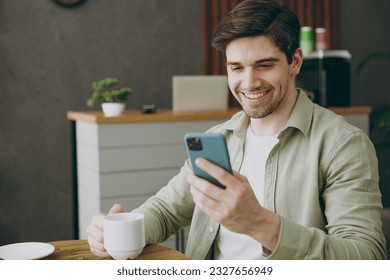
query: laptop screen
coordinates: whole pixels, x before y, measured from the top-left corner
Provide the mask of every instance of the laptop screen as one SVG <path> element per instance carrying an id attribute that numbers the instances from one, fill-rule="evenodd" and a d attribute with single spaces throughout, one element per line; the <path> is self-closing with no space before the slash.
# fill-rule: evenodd
<path id="1" fill-rule="evenodd" d="M 220 111 L 228 109 L 228 102 L 229 92 L 227 79 L 227 75 L 191 75 L 187 76 L 173 76 L 172 81 L 172 111 Z"/>

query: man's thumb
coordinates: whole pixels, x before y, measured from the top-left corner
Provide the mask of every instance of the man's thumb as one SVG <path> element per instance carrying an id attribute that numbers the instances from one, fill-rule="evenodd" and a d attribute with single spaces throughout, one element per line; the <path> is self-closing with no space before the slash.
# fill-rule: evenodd
<path id="1" fill-rule="evenodd" d="M 109 209 L 108 215 L 118 213 L 128 212 L 123 208 L 124 207 L 120 204 L 115 204 L 115 206 L 114 204 L 110 210 Z"/>

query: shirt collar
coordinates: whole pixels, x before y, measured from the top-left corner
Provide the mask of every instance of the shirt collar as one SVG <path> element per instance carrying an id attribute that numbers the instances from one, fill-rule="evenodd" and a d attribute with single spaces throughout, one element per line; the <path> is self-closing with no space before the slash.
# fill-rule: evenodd
<path id="1" fill-rule="evenodd" d="M 285 130 L 290 127 L 299 129 L 305 136 L 308 134 L 312 120 L 313 110 L 314 106 L 313 102 L 309 99 L 304 91 L 298 88 L 298 97 L 296 103 L 289 119 L 286 126 Z M 224 123 L 224 129 L 233 131 L 240 136 L 244 136 L 246 132 L 247 127 L 249 123 L 249 118 L 242 110 L 234 115 L 231 119 Z"/>
<path id="2" fill-rule="evenodd" d="M 232 116 L 228 121 L 224 123 L 223 128 L 226 130 L 233 131 L 238 137 L 243 139 L 245 136 L 248 125 L 250 120 L 248 116 L 243 112 L 245 111 L 239 111 L 239 112 Z"/>
<path id="3" fill-rule="evenodd" d="M 286 128 L 292 127 L 298 129 L 306 136 L 308 135 L 309 131 L 312 121 L 314 107 L 314 103 L 312 102 L 304 91 L 300 89 L 296 89 L 298 90 L 298 97 L 296 103 L 289 119 L 287 123 Z"/>

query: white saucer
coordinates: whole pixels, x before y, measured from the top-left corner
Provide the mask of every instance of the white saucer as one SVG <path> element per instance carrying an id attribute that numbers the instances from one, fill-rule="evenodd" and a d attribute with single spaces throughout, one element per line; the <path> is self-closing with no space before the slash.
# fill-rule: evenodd
<path id="1" fill-rule="evenodd" d="M 52 245 L 47 243 L 35 242 L 21 242 L 23 243 L 18 243 L 6 245 L 0 247 L 0 258 L 6 260 L 30 260 L 39 259 L 47 256 L 53 253 L 56 248 Z"/>

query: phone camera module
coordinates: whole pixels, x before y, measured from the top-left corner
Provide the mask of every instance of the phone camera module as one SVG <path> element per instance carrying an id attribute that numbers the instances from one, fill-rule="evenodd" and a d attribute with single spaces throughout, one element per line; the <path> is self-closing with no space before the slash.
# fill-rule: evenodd
<path id="1" fill-rule="evenodd" d="M 195 151 L 201 151 L 203 149 L 201 139 L 197 137 L 195 137 L 187 139 L 188 146 L 190 150 Z"/>

